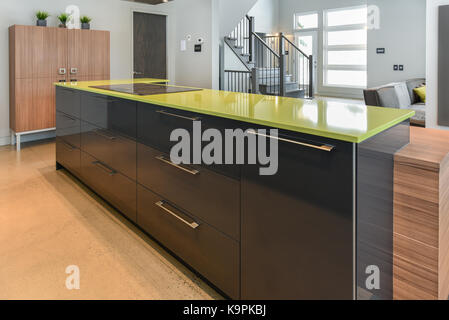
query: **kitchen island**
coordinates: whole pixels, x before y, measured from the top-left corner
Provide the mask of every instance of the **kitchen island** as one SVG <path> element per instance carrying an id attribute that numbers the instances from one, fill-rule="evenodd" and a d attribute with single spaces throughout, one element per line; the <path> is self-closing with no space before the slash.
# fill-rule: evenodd
<path id="1" fill-rule="evenodd" d="M 306 100 L 201 89 L 190 91 L 147 95 L 125 91 L 158 80 L 123 80 L 69 83 L 57 83 L 57 169 L 65 168 L 227 296 L 234 299 L 323 299 L 392 298 L 393 248 L 393 155 L 409 142 L 409 120 L 414 113 L 408 110 L 381 108 L 318 100 Z M 260 129 L 278 129 L 277 135 L 265 134 L 264 138 L 278 142 L 278 167 L 275 175 L 260 175 L 260 164 L 219 162 L 208 163 L 193 161 L 189 164 L 174 163 L 169 155 L 176 142 L 170 137 L 177 128 L 194 135 L 197 122 L 201 123 L 200 134 L 212 129 L 225 135 L 228 130 L 241 130 L 262 136 Z M 208 144 L 201 140 L 201 148 Z"/>

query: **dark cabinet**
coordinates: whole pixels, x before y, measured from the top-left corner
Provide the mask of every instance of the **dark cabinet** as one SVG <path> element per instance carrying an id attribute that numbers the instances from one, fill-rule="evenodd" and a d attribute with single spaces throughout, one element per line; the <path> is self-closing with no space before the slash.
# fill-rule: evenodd
<path id="1" fill-rule="evenodd" d="M 260 176 L 258 166 L 246 166 L 243 171 L 242 194 L 242 299 L 352 299 L 354 292 L 353 282 L 354 276 L 354 220 L 353 215 L 354 201 L 354 175 L 353 144 L 323 139 L 317 142 L 333 145 L 335 150 L 328 152 L 287 142 L 279 141 L 279 161 L 278 174 L 271 176 Z M 290 141 L 313 141 L 316 137 L 298 135 L 286 137 Z"/>
<path id="2" fill-rule="evenodd" d="M 93 125 L 83 121 L 82 126 L 81 140 L 82 150 L 90 154 L 99 160 L 109 165 L 121 173 L 127 176 L 132 180 L 136 180 L 136 141 L 120 134 Z"/>
<path id="3" fill-rule="evenodd" d="M 194 268 L 229 296 L 238 300 L 240 296 L 240 247 L 238 242 L 228 237 L 192 215 L 178 208 L 168 201 L 138 184 L 138 224 L 146 231 L 153 236 L 166 247 Z"/>
<path id="4" fill-rule="evenodd" d="M 69 170 L 75 175 L 79 177 L 81 174 L 81 161 L 80 157 L 81 157 L 80 149 L 76 147 L 68 142 L 58 137 L 57 136 L 56 143 L 56 157 L 59 164 L 63 166 Z"/>
<path id="5" fill-rule="evenodd" d="M 57 127 L 56 132 L 56 136 L 64 140 L 75 147 L 80 148 L 80 140 L 81 124 L 80 120 L 72 116 L 66 114 L 62 112 L 56 111 L 56 121 Z"/>
<path id="6" fill-rule="evenodd" d="M 81 106 L 80 95 L 77 91 L 58 87 L 56 91 L 56 110 L 76 118 L 79 119 L 80 117 L 80 108 Z"/>
<path id="7" fill-rule="evenodd" d="M 82 151 L 81 154 L 81 173 L 86 184 L 90 186 L 95 191 L 124 214 L 132 221 L 136 222 L 136 183 L 132 180 L 120 173 L 103 162 Z"/>
<path id="8" fill-rule="evenodd" d="M 182 207 L 191 212 L 216 228 L 237 240 L 240 240 L 240 181 L 231 178 L 217 173 L 200 166 L 194 166 L 176 165 L 171 162 L 170 156 L 145 145 L 138 143 L 138 182 Z"/>

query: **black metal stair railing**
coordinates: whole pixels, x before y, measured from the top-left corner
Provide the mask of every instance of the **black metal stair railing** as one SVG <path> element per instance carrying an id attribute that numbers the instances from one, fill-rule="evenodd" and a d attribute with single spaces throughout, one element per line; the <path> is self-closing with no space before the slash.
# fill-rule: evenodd
<path id="1" fill-rule="evenodd" d="M 304 53 L 297 45 L 282 33 L 270 36 L 260 35 L 255 32 L 255 19 L 246 15 L 229 36 L 225 37 L 225 42 L 237 56 L 244 65 L 246 70 L 223 70 L 222 81 L 224 90 L 237 92 L 258 93 L 279 96 L 287 96 L 301 98 L 312 98 L 314 90 L 313 85 L 313 57 Z"/>

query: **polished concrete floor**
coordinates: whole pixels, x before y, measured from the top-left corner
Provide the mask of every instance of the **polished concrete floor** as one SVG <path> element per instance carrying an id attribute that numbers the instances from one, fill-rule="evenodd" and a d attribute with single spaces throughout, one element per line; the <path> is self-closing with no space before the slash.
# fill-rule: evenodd
<path id="1" fill-rule="evenodd" d="M 0 299 L 221 299 L 218 294 L 160 247 L 66 172 L 55 170 L 55 146 L 54 141 L 23 144 L 23 150 L 18 154 L 12 146 L 0 147 Z M 80 290 L 68 290 L 66 286 L 67 277 L 66 268 L 73 265 L 79 267 L 80 275 Z"/>

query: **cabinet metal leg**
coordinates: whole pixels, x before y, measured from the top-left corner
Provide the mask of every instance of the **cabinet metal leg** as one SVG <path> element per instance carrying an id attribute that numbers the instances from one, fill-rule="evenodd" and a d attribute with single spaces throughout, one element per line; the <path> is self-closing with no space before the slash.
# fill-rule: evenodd
<path id="1" fill-rule="evenodd" d="M 15 136 L 14 138 L 15 134 L 14 131 L 11 130 L 10 133 L 10 143 L 11 145 L 15 145 Z"/>
<path id="2" fill-rule="evenodd" d="M 21 136 L 20 134 L 16 134 L 16 150 L 19 151 L 21 150 Z"/>

